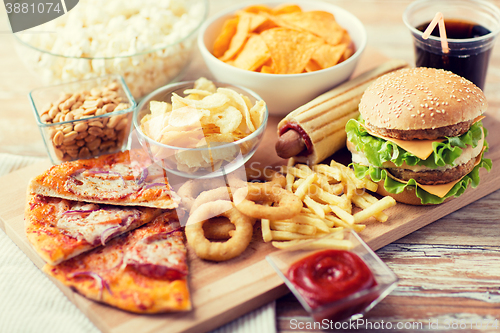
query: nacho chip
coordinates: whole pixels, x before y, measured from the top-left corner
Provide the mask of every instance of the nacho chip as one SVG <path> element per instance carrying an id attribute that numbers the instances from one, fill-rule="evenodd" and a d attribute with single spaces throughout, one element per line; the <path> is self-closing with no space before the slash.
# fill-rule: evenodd
<path id="1" fill-rule="evenodd" d="M 261 35 L 269 50 L 273 61 L 276 74 L 295 74 L 302 73 L 315 50 L 317 48 L 325 42 L 311 33 L 283 28 L 275 28 L 263 32 Z"/>
<path id="2" fill-rule="evenodd" d="M 284 4 L 279 5 L 272 10 L 272 14 L 274 15 L 278 15 L 291 13 L 296 12 L 302 12 L 302 10 L 300 7 L 300 6 L 293 4 L 288 4 L 284 3 Z"/>
<path id="3" fill-rule="evenodd" d="M 222 31 L 218 36 L 214 42 L 213 49 L 213 55 L 217 57 L 217 58 L 222 57 L 229 48 L 232 39 L 236 33 L 239 19 L 240 18 L 236 17 L 225 21 L 223 26 Z"/>
<path id="4" fill-rule="evenodd" d="M 275 74 L 275 72 L 272 66 L 264 65 L 263 67 L 262 65 L 260 72 L 262 73 L 271 74 Z"/>
<path id="5" fill-rule="evenodd" d="M 250 20 L 250 25 L 249 32 L 252 32 L 258 28 L 265 22 L 268 20 L 267 17 L 260 14 L 251 13 L 244 11 L 240 11 L 236 13 L 238 14 L 236 15 L 246 15 L 250 17 L 251 21 Z"/>
<path id="6" fill-rule="evenodd" d="M 305 72 L 311 72 L 323 69 L 317 62 L 312 59 L 307 63 L 307 64 L 305 68 Z"/>
<path id="7" fill-rule="evenodd" d="M 333 14 L 323 11 L 309 11 L 307 12 L 296 12 L 280 15 L 279 18 L 288 23 L 301 29 L 312 33 L 317 36 L 323 38 L 328 43 L 332 45 L 338 45 L 344 34 L 344 29 L 337 23 Z"/>
<path id="8" fill-rule="evenodd" d="M 267 61 L 270 57 L 270 53 L 266 45 L 260 35 L 255 34 L 251 34 L 245 45 L 241 51 L 235 59 L 233 65 L 236 67 L 247 70 L 253 71 Z"/>
<path id="9" fill-rule="evenodd" d="M 266 12 L 270 13 L 272 11 L 271 8 L 268 7 L 264 5 L 252 5 L 245 8 L 244 11 L 249 13 L 253 13 L 257 14 L 262 12 Z"/>
<path id="10" fill-rule="evenodd" d="M 250 27 L 251 19 L 251 15 L 246 15 L 243 13 L 239 17 L 236 32 L 230 42 L 229 47 L 222 57 L 219 58 L 223 61 L 229 60 L 234 57 L 237 53 L 243 46 L 248 37 Z"/>
<path id="11" fill-rule="evenodd" d="M 315 50 L 311 58 L 313 60 L 322 68 L 327 68 L 336 65 L 340 60 L 347 48 L 347 44 L 341 44 L 334 46 L 327 44 L 323 44 Z"/>

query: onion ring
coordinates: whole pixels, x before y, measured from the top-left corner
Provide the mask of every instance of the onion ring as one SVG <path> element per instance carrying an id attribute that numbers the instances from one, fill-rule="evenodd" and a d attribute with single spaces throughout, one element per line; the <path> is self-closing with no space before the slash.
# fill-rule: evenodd
<path id="1" fill-rule="evenodd" d="M 281 220 L 291 218 L 300 213 L 303 206 L 303 204 L 300 198 L 294 194 L 280 187 L 267 183 L 250 183 L 247 188 L 241 188 L 236 191 L 233 197 L 237 209 L 244 214 L 251 217 L 261 219 Z M 279 206 L 267 206 L 255 203 L 255 201 L 272 202 L 277 204 Z"/>
<path id="2" fill-rule="evenodd" d="M 210 240 L 226 240 L 230 238 L 234 233 L 235 227 L 227 218 L 223 217 L 213 217 L 203 224 L 203 228 L 205 237 Z M 254 221 L 256 220 L 252 219 Z"/>
<path id="3" fill-rule="evenodd" d="M 177 193 L 181 198 L 183 204 L 189 211 L 193 204 L 196 197 L 203 191 L 209 190 L 217 187 L 225 186 L 225 180 L 222 178 L 215 178 L 213 179 L 192 179 L 186 182 L 178 189 Z"/>
<path id="4" fill-rule="evenodd" d="M 251 218 L 242 214 L 235 208 L 231 202 L 222 200 L 217 200 L 200 205 L 190 216 L 185 227 L 185 231 L 188 244 L 193 248 L 197 256 L 203 259 L 215 261 L 223 261 L 231 259 L 242 253 L 247 247 L 252 239 L 253 229 Z M 228 218 L 235 226 L 235 230 L 231 238 L 225 242 L 211 242 L 205 237 L 203 229 L 203 224 L 210 218 L 215 216 L 223 216 Z M 226 210 L 222 213 L 218 213 L 221 209 Z"/>
<path id="5" fill-rule="evenodd" d="M 246 168 L 246 172 L 248 180 L 260 180 L 268 182 L 274 185 L 277 185 L 285 189 L 286 183 L 286 179 L 284 175 L 279 172 L 267 167 L 263 168 L 257 168 L 251 167 L 253 168 Z"/>

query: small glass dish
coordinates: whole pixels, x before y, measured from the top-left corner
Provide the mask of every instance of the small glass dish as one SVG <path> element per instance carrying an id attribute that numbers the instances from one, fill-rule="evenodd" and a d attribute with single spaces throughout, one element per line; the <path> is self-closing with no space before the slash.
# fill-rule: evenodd
<path id="1" fill-rule="evenodd" d="M 302 305 L 307 312 L 312 316 L 314 320 L 320 322 L 325 319 L 334 321 L 353 320 L 360 318 L 377 304 L 397 287 L 398 278 L 390 269 L 367 245 L 357 234 L 354 230 L 344 229 L 317 239 L 302 243 L 292 247 L 271 253 L 266 258 L 269 263 L 283 280 Z M 312 308 L 308 303 L 303 295 L 287 277 L 289 269 L 292 265 L 301 259 L 322 251 L 333 248 L 328 245 L 329 241 L 337 243 L 336 249 L 342 248 L 355 254 L 361 258 L 371 271 L 376 282 L 376 284 L 370 288 L 358 291 L 338 300 Z"/>
<path id="2" fill-rule="evenodd" d="M 195 81 L 187 81 L 167 85 L 156 90 L 141 100 L 134 115 L 134 124 L 140 144 L 146 150 L 153 161 L 157 162 L 168 172 L 180 177 L 191 178 L 212 178 L 219 177 L 232 172 L 243 166 L 254 154 L 262 139 L 268 120 L 268 108 L 264 108 L 262 122 L 255 131 L 236 141 L 222 141 L 211 147 L 204 145 L 200 147 L 175 146 L 162 143 L 153 139 L 144 132 L 140 121 L 147 115 L 151 114 L 150 107 L 150 101 L 170 102 L 173 94 L 186 98 L 185 90 L 194 88 Z M 248 97 L 252 105 L 263 99 L 251 90 L 235 85 L 217 82 L 213 82 L 216 88 L 227 88 Z M 184 157 L 189 155 L 199 160 L 198 156 L 210 156 L 211 163 L 207 162 L 208 166 L 193 167 L 184 163 Z M 205 131 L 203 126 L 196 129 Z M 208 137 L 207 133 L 203 131 L 204 137 Z"/>
<path id="3" fill-rule="evenodd" d="M 32 90 L 29 94 L 30 102 L 48 154 L 53 164 L 79 159 L 89 158 L 105 154 L 126 150 L 130 148 L 131 140 L 132 115 L 137 105 L 122 77 L 118 75 L 108 75 L 101 77 L 71 82 Z M 66 101 L 74 98 L 75 102 L 68 109 L 62 108 L 63 103 L 58 104 L 64 94 L 69 97 Z M 76 99 L 77 95 L 82 95 L 81 99 Z M 90 104 L 96 104 L 94 109 Z M 55 110 L 50 116 L 51 109 Z M 112 87 L 112 90 L 104 87 Z"/>

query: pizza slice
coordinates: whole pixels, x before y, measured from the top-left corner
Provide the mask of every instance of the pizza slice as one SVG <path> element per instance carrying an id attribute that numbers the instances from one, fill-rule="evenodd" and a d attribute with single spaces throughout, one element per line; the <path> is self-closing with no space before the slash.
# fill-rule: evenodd
<path id="1" fill-rule="evenodd" d="M 34 194 L 28 194 L 28 201 L 25 211 L 25 226 L 27 238 L 35 250 L 47 263 L 54 265 L 101 245 L 105 244 L 111 238 L 136 228 L 152 220 L 165 211 L 157 208 L 106 205 L 73 201 Z"/>
<path id="2" fill-rule="evenodd" d="M 46 265 L 42 268 L 45 272 L 88 298 L 125 310 L 137 313 L 155 313 L 175 311 L 187 311 L 191 309 L 187 278 L 188 269 L 186 259 L 186 250 L 180 224 L 174 211 L 169 211 L 161 215 L 151 222 L 124 235 L 114 238 L 104 247 L 100 247 L 54 266 Z"/>
<path id="3" fill-rule="evenodd" d="M 172 190 L 163 169 L 156 164 L 152 164 L 148 156 L 144 151 L 140 149 L 105 155 L 95 158 L 67 162 L 53 166 L 42 174 L 32 179 L 29 186 L 29 192 L 46 196 L 63 198 L 70 200 L 104 204 L 141 206 L 165 209 L 172 209 L 178 206 L 180 199 Z"/>

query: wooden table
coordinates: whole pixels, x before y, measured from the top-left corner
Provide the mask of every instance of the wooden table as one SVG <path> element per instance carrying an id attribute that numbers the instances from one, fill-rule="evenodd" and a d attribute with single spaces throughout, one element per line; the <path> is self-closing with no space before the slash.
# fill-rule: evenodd
<path id="1" fill-rule="evenodd" d="M 406 331 L 432 332 L 447 326 L 461 332 L 482 331 L 500 331 L 500 327 L 492 328 L 494 321 L 500 326 L 500 232 L 499 206 L 500 190 L 407 236 L 377 251 L 378 255 L 393 269 L 400 279 L 399 287 L 365 317 L 374 329 L 391 326 L 393 330 L 404 327 Z M 4 7 L 0 6 L 0 129 L 0 152 L 36 156 L 45 156 L 45 150 L 28 101 L 27 95 L 30 90 L 42 84 L 26 70 L 14 49 L 14 39 L 9 30 Z M 387 57 L 404 59 L 413 65 L 413 48 L 410 36 L 401 19 L 402 13 L 410 0 L 344 0 L 332 2 L 353 13 L 365 24 L 368 34 L 368 47 Z M 291 294 L 277 300 L 278 329 L 281 332 L 295 331 L 312 320 Z M 500 120 L 500 46 L 493 51 L 485 89 L 485 93 L 489 103 L 489 115 Z M 200 56 L 197 52 L 185 78 L 190 79 L 210 75 Z M 241 0 L 210 0 L 211 14 Z M 364 329 L 358 326 L 356 332 L 370 331 L 369 327 Z M 492 1 L 495 5 L 500 6 L 500 1 Z M 479 329 L 481 321 L 484 325 Z"/>

